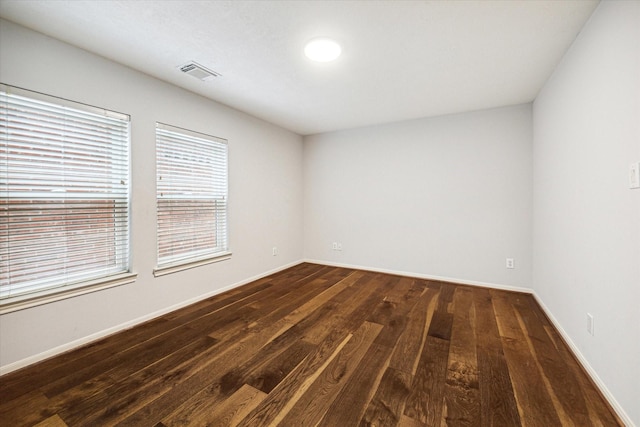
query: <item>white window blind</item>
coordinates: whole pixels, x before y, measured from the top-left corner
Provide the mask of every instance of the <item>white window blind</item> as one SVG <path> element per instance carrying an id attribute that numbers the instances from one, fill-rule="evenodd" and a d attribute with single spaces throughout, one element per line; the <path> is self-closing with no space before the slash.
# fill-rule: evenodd
<path id="1" fill-rule="evenodd" d="M 194 132 L 159 123 L 156 127 L 157 187 L 157 252 L 159 268 L 190 263 L 216 257 L 228 253 L 227 234 L 227 140 Z"/>
<path id="2" fill-rule="evenodd" d="M 5 299 L 32 293 L 57 292 L 69 286 L 108 277 L 129 271 L 129 117 L 124 115 L 7 86 L 0 84 L 0 298 Z"/>

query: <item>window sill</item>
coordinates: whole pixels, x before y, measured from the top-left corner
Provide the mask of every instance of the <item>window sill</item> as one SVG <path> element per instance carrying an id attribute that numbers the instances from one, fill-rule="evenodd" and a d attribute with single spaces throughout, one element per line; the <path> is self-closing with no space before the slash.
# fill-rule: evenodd
<path id="1" fill-rule="evenodd" d="M 5 300 L 0 301 L 0 315 L 33 307 L 89 293 L 127 284 L 132 283 L 136 280 L 137 273 L 124 273 L 118 275 L 92 281 L 79 283 L 28 294 L 10 297 Z"/>
<path id="2" fill-rule="evenodd" d="M 208 264 L 213 263 L 224 261 L 230 259 L 232 254 L 231 252 L 223 252 L 210 257 L 205 258 L 192 261 L 187 261 L 177 264 L 172 264 L 165 266 L 155 268 L 153 272 L 154 277 L 158 277 L 189 269 Z"/>

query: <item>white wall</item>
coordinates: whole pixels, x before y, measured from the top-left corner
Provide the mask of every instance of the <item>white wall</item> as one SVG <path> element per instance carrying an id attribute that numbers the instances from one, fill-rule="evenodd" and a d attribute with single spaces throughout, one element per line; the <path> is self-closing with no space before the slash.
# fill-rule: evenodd
<path id="1" fill-rule="evenodd" d="M 602 1 L 534 103 L 534 218 L 533 285 L 535 291 L 608 390 L 622 406 L 636 425 L 640 425 L 640 230 L 640 189 L 629 190 L 627 177 L 629 164 L 640 160 L 640 1 Z M 586 312 L 593 314 L 595 319 L 595 336 L 590 336 L 586 330 Z"/>
<path id="2" fill-rule="evenodd" d="M 299 261 L 302 257 L 302 141 L 300 136 L 71 46 L 5 21 L 0 21 L 0 82 L 130 114 L 132 122 L 132 234 L 133 270 L 138 273 L 138 280 L 134 283 L 0 316 L 0 367 L 35 359 L 43 353 L 162 310 L 166 308 Z M 229 139 L 230 245 L 233 256 L 230 260 L 156 278 L 152 276 L 155 259 L 155 121 L 163 122 Z M 271 253 L 272 246 L 279 247 L 279 256 L 273 257 Z M 225 84 L 223 79 L 211 84 Z"/>
<path id="3" fill-rule="evenodd" d="M 305 258 L 326 262 L 351 265 L 502 286 L 531 288 L 531 176 L 531 105 L 521 105 L 477 112 L 422 119 L 304 137 L 304 169 L 305 189 L 304 204 Z M 504 264 L 507 257 L 515 258 L 516 268 L 508 271 Z M 342 251 L 331 251 L 331 242 L 342 242 Z"/>

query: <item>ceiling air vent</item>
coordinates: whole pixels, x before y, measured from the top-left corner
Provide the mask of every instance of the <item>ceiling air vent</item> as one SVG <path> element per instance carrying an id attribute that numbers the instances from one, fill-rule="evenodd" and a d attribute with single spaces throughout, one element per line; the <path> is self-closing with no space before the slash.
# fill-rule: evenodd
<path id="1" fill-rule="evenodd" d="M 216 77 L 220 77 L 220 74 L 205 67 L 199 64 L 194 61 L 188 63 L 179 67 L 181 71 L 185 73 L 201 80 L 206 81 Z"/>

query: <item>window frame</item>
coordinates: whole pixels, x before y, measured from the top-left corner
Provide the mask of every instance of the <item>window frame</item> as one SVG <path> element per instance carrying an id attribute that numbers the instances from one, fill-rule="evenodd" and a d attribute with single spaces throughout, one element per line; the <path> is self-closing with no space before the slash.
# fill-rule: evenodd
<path id="1" fill-rule="evenodd" d="M 105 197 L 86 196 L 88 201 L 111 201 L 115 204 L 125 200 L 126 204 L 123 211 L 126 216 L 123 221 L 116 220 L 122 212 L 113 211 L 113 239 L 123 239 L 123 246 L 114 243 L 112 250 L 116 253 L 115 258 L 123 260 L 122 268 L 102 276 L 97 274 L 97 267 L 91 272 L 87 271 L 77 273 L 77 279 L 58 280 L 52 279 L 38 285 L 38 280 L 32 279 L 22 285 L 23 289 L 14 295 L 8 290 L 8 294 L 0 299 L 0 314 L 6 313 L 134 282 L 138 274 L 132 273 L 131 226 L 131 124 L 131 120 L 129 115 L 58 97 L 0 83 L 0 90 L 8 96 L 26 97 L 28 101 L 14 101 L 27 103 L 31 101 L 35 104 L 43 102 L 50 105 L 55 112 L 57 120 L 65 120 L 61 117 L 70 117 L 77 113 L 96 115 L 126 121 L 126 135 L 123 139 L 125 149 L 120 153 L 125 155 L 123 164 L 126 168 L 124 174 L 126 181 L 125 198 L 116 198 L 110 193 Z M 72 210 L 73 204 L 69 204 L 73 197 L 48 197 L 56 192 L 38 194 L 29 190 L 22 195 L 18 192 L 10 198 L 11 192 L 0 194 L 0 200 L 7 203 L 11 200 L 48 203 L 56 203 L 64 209 Z M 7 169 L 0 171 L 0 179 L 9 178 L 9 158 L 5 157 L 2 162 Z M 6 222 L 6 251 L 10 251 L 11 234 L 8 222 Z M 3 145 L 8 150 L 10 141 L 8 132 L 3 138 Z M 71 162 L 71 157 L 60 155 L 61 162 Z M 9 210 L 6 210 L 7 217 L 0 217 L 4 221 L 9 221 Z M 67 188 L 75 188 L 64 186 L 62 193 L 69 194 Z M 26 146 L 29 144 L 24 142 L 15 146 Z M 9 151 L 3 150 L 3 155 L 9 155 Z M 37 171 L 38 164 L 30 167 Z M 54 175 L 54 183 L 56 178 L 60 179 L 60 175 Z M 65 148 L 61 148 L 59 153 L 64 153 Z M 8 279 L 6 286 L 12 287 Z M 85 200 L 82 196 L 76 200 Z M 83 185 L 87 183 L 78 179 Z M 112 151 L 104 150 L 111 155 Z M 61 131 L 60 135 L 68 135 Z M 32 194 L 32 198 L 24 197 Z M 66 251 L 70 247 L 65 244 Z M 39 139 L 45 142 L 45 137 Z M 117 255 L 122 250 L 127 251 Z"/>
<path id="2" fill-rule="evenodd" d="M 228 140 L 223 138 L 159 122 L 156 122 L 156 263 L 156 267 L 153 271 L 154 276 L 157 277 L 197 267 L 230 259 L 232 254 L 229 248 L 229 199 L 228 195 L 229 167 Z M 169 197 L 161 195 L 160 184 L 161 179 L 159 137 L 163 133 L 165 138 L 171 137 L 167 134 L 173 134 L 182 139 L 189 139 L 196 143 L 201 139 L 212 145 L 219 145 L 224 147 L 224 189 L 216 197 L 224 199 L 223 220 L 223 228 L 221 233 L 220 225 L 216 219 L 216 238 L 222 233 L 224 242 L 220 250 L 205 249 L 203 255 L 197 255 L 194 250 L 192 256 L 181 256 L 161 262 L 160 251 L 160 235 L 162 228 L 160 224 L 160 200 L 187 200 L 182 196 Z M 214 162 L 220 159 L 215 156 L 207 160 Z M 199 200 L 215 200 L 215 198 L 202 198 Z M 214 181 L 221 177 L 213 176 Z M 219 173 L 219 170 L 214 170 L 213 173 Z"/>

